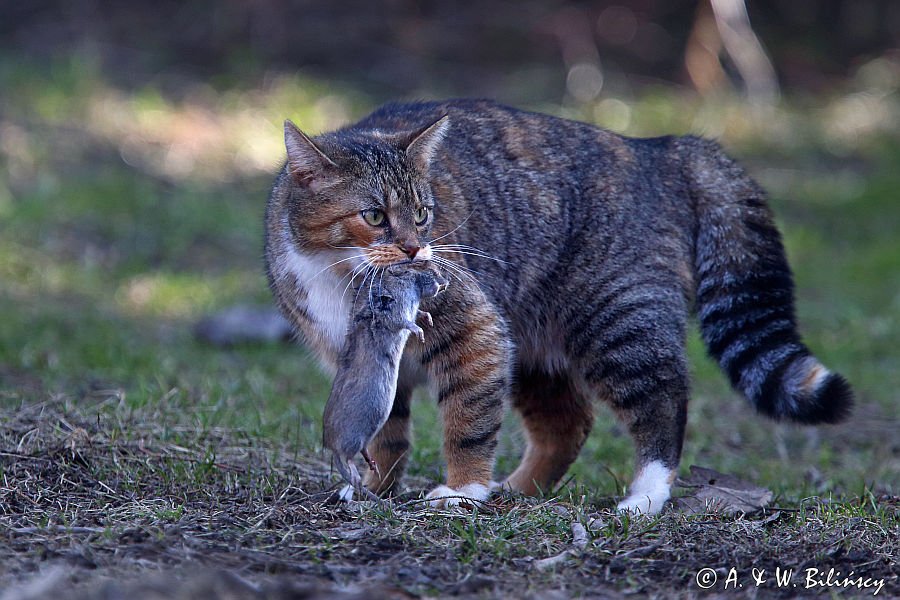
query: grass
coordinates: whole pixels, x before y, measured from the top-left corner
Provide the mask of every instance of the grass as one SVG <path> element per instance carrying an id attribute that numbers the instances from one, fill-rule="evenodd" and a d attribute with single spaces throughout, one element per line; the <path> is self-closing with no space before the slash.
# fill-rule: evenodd
<path id="1" fill-rule="evenodd" d="M 848 111 L 861 92 L 856 89 L 813 106 L 800 97 L 755 120 L 739 102 L 705 101 L 669 90 L 585 106 L 538 107 L 642 135 L 692 131 L 717 134 L 770 190 L 796 277 L 801 328 L 813 350 L 855 385 L 860 403 L 850 423 L 814 431 L 773 424 L 756 415 L 732 392 L 694 333 L 689 340 L 694 390 L 683 465 L 697 464 L 745 477 L 776 492 L 775 507 L 755 518 L 680 515 L 633 522 L 608 510 L 631 476 L 631 443 L 609 412 L 600 406 L 595 430 L 566 483 L 543 499 L 500 498 L 475 513 L 436 513 L 423 507 L 415 494 L 442 479 L 439 424 L 433 403 L 422 397 L 414 408 L 415 440 L 407 495 L 389 507 L 334 507 L 323 502 L 333 481 L 320 448 L 322 407 L 330 385 L 301 347 L 277 344 L 214 349 L 193 339 L 191 327 L 200 316 L 236 303 L 269 303 L 261 262 L 262 212 L 271 176 L 280 155 L 279 120 L 289 116 L 310 130 L 327 129 L 372 107 L 371 100 L 291 75 L 277 78 L 264 87 L 172 99 L 151 88 L 124 92 L 108 84 L 93 65 L 74 59 L 45 69 L 5 59 L 0 66 L 0 229 L 0 416 L 3 420 L 0 465 L 0 519 L 8 546 L 0 554 L 0 582 L 25 580 L 47 561 L 61 561 L 88 590 L 84 564 L 111 574 L 133 573 L 149 565 L 187 568 L 191 561 L 252 575 L 276 589 L 290 573 L 313 585 L 379 585 L 391 593 L 487 596 L 566 588 L 567 593 L 693 594 L 697 569 L 836 565 L 887 579 L 896 590 L 900 456 L 896 433 L 900 366 L 900 247 L 897 243 L 900 140 L 896 127 Z M 498 473 L 512 471 L 523 444 L 517 422 L 510 416 L 500 447 Z M 873 101 L 875 114 L 895 114 L 900 104 L 895 90 Z M 589 532 L 589 545 L 573 547 L 575 522 Z M 535 565 L 566 552 L 547 568 Z"/>

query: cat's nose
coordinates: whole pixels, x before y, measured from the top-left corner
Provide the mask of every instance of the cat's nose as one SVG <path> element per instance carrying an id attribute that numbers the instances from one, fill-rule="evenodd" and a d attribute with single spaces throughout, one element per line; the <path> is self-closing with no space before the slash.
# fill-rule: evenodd
<path id="1" fill-rule="evenodd" d="M 403 251 L 410 259 L 414 259 L 417 254 L 421 248 L 416 242 L 405 242 L 399 245 Z"/>

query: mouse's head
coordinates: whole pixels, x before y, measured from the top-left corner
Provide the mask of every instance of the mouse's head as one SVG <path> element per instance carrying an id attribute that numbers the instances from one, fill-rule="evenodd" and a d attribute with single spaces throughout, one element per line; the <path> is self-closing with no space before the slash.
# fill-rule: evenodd
<path id="1" fill-rule="evenodd" d="M 410 291 L 414 291 L 420 299 L 433 297 L 444 291 L 448 287 L 449 283 L 434 264 L 429 261 L 420 263 L 410 263 L 389 267 L 387 271 L 398 284 L 409 287 Z"/>

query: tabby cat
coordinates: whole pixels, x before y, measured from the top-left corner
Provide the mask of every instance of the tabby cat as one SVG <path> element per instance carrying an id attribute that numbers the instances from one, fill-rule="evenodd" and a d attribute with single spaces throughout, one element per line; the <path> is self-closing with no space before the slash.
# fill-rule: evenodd
<path id="1" fill-rule="evenodd" d="M 266 213 L 266 258 L 271 287 L 283 312 L 330 370 L 343 345 L 352 299 L 346 290 L 379 275 L 389 264 L 425 260 L 437 261 L 466 293 L 441 294 L 425 307 L 435 318 L 426 342 L 406 345 L 390 419 L 367 448 L 382 470 L 367 473 L 365 486 L 382 495 L 398 484 L 409 448 L 410 395 L 419 384 L 432 385 L 443 421 L 447 482 L 429 493 L 436 506 L 483 501 L 490 494 L 495 447 L 506 402 L 520 414 L 528 440 L 522 462 L 502 485 L 530 495 L 551 489 L 573 463 L 592 427 L 594 398 L 608 402 L 633 438 L 636 451 L 635 477 L 619 509 L 645 513 L 658 512 L 669 497 L 683 445 L 688 394 L 684 328 L 692 308 L 698 314 L 703 339 L 736 388 L 767 416 L 808 424 L 837 422 L 849 413 L 853 395 L 846 380 L 825 368 L 802 343 L 795 326 L 792 277 L 763 192 L 715 143 L 694 137 L 628 138 L 582 123 L 526 112 L 481 100 L 388 104 L 352 126 L 311 138 L 286 121 L 287 161 L 272 190 Z"/>

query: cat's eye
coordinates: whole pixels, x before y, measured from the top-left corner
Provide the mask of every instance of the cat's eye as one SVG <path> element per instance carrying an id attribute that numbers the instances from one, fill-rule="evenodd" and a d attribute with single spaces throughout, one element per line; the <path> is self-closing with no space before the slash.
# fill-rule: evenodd
<path id="1" fill-rule="evenodd" d="M 386 216 L 384 212 L 378 209 L 371 209 L 362 211 L 362 215 L 367 224 L 371 226 L 378 227 L 384 225 L 386 222 Z"/>
<path id="2" fill-rule="evenodd" d="M 427 222 L 429 215 L 429 208 L 424 206 L 416 209 L 414 215 L 416 225 L 422 226 Z"/>

